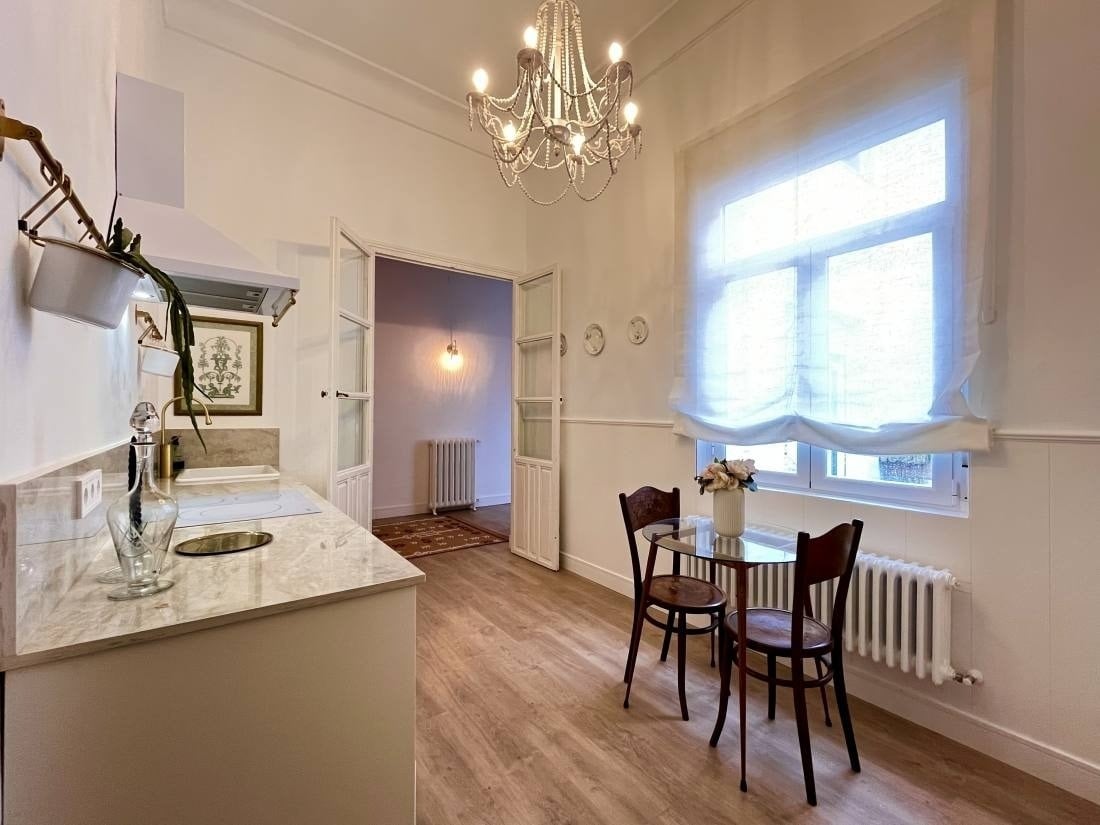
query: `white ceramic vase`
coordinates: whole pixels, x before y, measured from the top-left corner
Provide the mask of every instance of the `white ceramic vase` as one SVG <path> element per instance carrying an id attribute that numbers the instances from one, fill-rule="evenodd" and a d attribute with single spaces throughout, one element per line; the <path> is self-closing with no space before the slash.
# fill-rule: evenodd
<path id="1" fill-rule="evenodd" d="M 743 487 L 731 490 L 719 490 L 713 493 L 713 519 L 715 532 L 719 535 L 729 537 L 740 537 L 745 531 L 745 492 Z"/>

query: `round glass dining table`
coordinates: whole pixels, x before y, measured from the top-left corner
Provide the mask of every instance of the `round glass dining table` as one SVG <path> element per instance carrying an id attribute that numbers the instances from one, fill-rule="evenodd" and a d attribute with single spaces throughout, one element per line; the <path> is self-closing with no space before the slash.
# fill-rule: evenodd
<path id="1" fill-rule="evenodd" d="M 715 533 L 712 518 L 704 516 L 685 516 L 653 522 L 642 529 L 639 533 L 650 546 L 643 586 L 643 596 L 647 595 L 652 576 L 657 548 L 703 559 L 734 568 L 737 633 L 738 641 L 746 639 L 747 573 L 749 568 L 765 565 L 794 563 L 796 556 L 796 535 L 749 528 L 741 537 L 722 536 Z M 737 644 L 741 773 L 740 790 L 747 791 L 746 768 L 746 730 L 747 644 Z M 711 745 L 716 746 L 720 723 L 711 739 Z"/>

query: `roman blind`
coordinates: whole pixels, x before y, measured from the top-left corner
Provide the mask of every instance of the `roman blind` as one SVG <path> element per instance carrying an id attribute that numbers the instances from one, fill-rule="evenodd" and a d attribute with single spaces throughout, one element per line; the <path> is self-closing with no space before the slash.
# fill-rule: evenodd
<path id="1" fill-rule="evenodd" d="M 714 442 L 747 445 L 794 441 L 861 454 L 932 453 L 989 448 L 989 426 L 968 404 L 964 389 L 979 356 L 979 329 L 989 236 L 996 0 L 951 0 L 683 149 L 677 156 L 676 327 L 679 357 L 671 401 L 678 433 Z"/>

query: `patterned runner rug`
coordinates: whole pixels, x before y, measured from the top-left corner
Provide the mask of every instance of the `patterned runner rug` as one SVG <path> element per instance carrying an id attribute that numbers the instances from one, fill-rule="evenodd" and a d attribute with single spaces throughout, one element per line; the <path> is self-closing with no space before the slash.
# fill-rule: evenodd
<path id="1" fill-rule="evenodd" d="M 509 538 L 480 527 L 476 527 L 447 516 L 413 517 L 399 521 L 374 526 L 373 531 L 376 536 L 402 556 L 409 559 L 456 550 L 506 542 Z"/>

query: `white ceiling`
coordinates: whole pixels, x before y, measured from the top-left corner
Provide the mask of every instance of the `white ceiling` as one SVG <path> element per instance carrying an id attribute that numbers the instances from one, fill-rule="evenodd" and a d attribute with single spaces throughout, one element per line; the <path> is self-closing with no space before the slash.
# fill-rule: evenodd
<path id="1" fill-rule="evenodd" d="M 515 54 L 522 46 L 523 29 L 534 22 L 537 0 L 292 0 L 245 0 L 237 5 L 250 6 L 453 100 L 462 101 L 472 85 L 469 77 L 479 65 L 490 73 L 490 92 L 504 93 L 514 88 Z M 584 38 L 589 66 L 595 68 L 606 60 L 607 46 L 615 39 L 624 45 L 671 5 L 674 0 L 577 0 L 582 16 Z"/>

